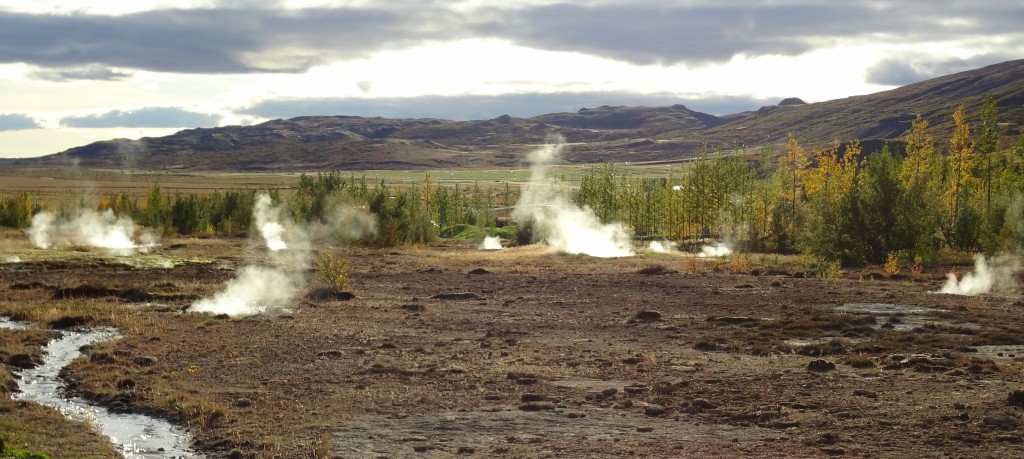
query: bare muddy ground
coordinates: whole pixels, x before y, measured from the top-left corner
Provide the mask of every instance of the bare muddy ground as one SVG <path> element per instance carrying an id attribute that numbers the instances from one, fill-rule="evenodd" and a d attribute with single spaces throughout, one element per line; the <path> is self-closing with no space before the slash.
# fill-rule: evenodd
<path id="1" fill-rule="evenodd" d="M 19 251 L 20 263 L 0 265 L 0 315 L 31 316 L 26 309 L 44 310 L 35 320 L 118 326 L 123 338 L 93 348 L 68 371 L 74 389 L 116 409 L 167 415 L 190 427 L 200 448 L 211 457 L 825 457 L 1018 457 L 1024 454 L 1024 395 L 1010 395 L 1024 388 L 1024 343 L 1021 286 L 976 298 L 935 294 L 947 269 L 890 278 L 877 269 L 845 272 L 840 279 L 803 278 L 795 262 L 753 255 L 743 273 L 734 273 L 730 263 L 661 253 L 614 260 L 556 254 L 535 246 L 486 253 L 465 247 L 340 250 L 352 265 L 350 301 L 299 300 L 291 313 L 238 319 L 181 313 L 193 300 L 218 290 L 242 261 L 263 255 L 235 240 L 182 240 L 166 243 L 145 263 L 103 257 L 96 253 Z"/>

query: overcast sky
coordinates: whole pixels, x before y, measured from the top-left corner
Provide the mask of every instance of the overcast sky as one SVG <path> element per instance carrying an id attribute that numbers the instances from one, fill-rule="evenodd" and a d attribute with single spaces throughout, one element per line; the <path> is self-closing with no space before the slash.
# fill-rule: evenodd
<path id="1" fill-rule="evenodd" d="M 1007 2 L 908 0 L 845 1 L 781 0 L 588 0 L 560 2 L 545 0 L 258 0 L 134 0 L 126 2 L 0 0 L 0 157 L 37 156 L 104 139 L 165 135 L 187 128 L 256 123 L 275 118 L 335 114 L 396 117 L 491 118 L 506 114 L 523 117 L 602 105 L 684 105 L 716 115 L 751 110 L 793 96 L 812 102 L 875 92 L 945 74 L 1024 57 L 1024 8 Z"/>

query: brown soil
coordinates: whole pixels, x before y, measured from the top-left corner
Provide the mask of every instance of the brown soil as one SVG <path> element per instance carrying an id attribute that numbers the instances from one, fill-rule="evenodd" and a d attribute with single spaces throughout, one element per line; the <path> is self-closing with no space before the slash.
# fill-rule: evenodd
<path id="1" fill-rule="evenodd" d="M 460 247 L 343 250 L 353 269 L 349 286 L 355 297 L 305 296 L 290 314 L 236 319 L 181 313 L 191 299 L 215 292 L 243 260 L 263 256 L 240 241 L 180 240 L 160 252 L 177 258 L 201 254 L 215 261 L 150 270 L 112 262 L 88 262 L 80 253 L 66 261 L 33 261 L 0 266 L 0 315 L 30 316 L 23 305 L 55 309 L 44 322 L 66 315 L 120 327 L 123 337 L 96 347 L 70 369 L 78 390 L 118 409 L 163 413 L 190 427 L 198 446 L 211 457 L 659 457 L 1019 457 L 1024 450 L 1022 403 L 1010 393 L 1024 387 L 1024 336 L 1020 332 L 1021 289 L 974 297 L 932 294 L 943 281 L 945 269 L 893 278 L 869 270 L 844 273 L 841 279 L 804 278 L 793 265 L 749 262 L 751 273 L 731 273 L 730 263 L 657 253 L 615 260 L 555 254 L 537 246 L 487 252 Z M 65 289 L 91 293 L 83 297 L 54 297 Z"/>

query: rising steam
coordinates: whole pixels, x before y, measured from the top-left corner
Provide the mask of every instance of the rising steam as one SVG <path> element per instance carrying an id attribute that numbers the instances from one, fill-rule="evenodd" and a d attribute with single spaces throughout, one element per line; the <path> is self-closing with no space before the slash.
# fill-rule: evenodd
<path id="1" fill-rule="evenodd" d="M 651 241 L 649 244 L 648 249 L 654 252 L 659 253 L 665 253 L 676 250 L 677 245 L 675 242 L 666 240 L 667 241 Z"/>
<path id="2" fill-rule="evenodd" d="M 562 150 L 562 142 L 546 145 L 531 154 L 531 177 L 513 211 L 513 217 L 519 222 L 520 228 L 532 227 L 536 239 L 545 241 L 548 245 L 561 251 L 573 254 L 584 254 L 597 257 L 621 257 L 633 255 L 629 234 L 621 223 L 603 224 L 595 215 L 589 207 L 580 207 L 571 203 L 556 185 L 546 178 L 546 170 Z"/>
<path id="3" fill-rule="evenodd" d="M 478 248 L 481 250 L 499 250 L 503 249 L 500 237 L 496 236 L 486 236 Z"/>
<path id="4" fill-rule="evenodd" d="M 272 251 L 277 251 L 285 249 L 289 246 L 283 239 L 285 233 L 285 227 L 283 221 L 281 207 L 272 207 L 272 201 L 269 195 L 265 194 L 259 194 L 256 199 L 253 213 L 256 227 L 263 239 L 268 249 Z"/>
<path id="5" fill-rule="evenodd" d="M 732 253 L 732 249 L 726 245 L 722 243 L 717 243 L 714 245 L 703 245 L 701 252 L 697 254 L 700 257 L 718 257 L 727 256 Z"/>
<path id="6" fill-rule="evenodd" d="M 208 298 L 199 300 L 190 307 L 189 311 L 222 314 L 236 317 L 278 312 L 286 312 L 297 292 L 301 278 L 293 273 L 279 267 L 245 266 L 239 272 L 237 277 L 228 283 L 225 289 Z"/>
<path id="7" fill-rule="evenodd" d="M 327 227 L 303 227 L 293 223 L 282 206 L 274 206 L 269 196 L 262 194 L 257 197 L 253 211 L 255 228 L 269 250 L 267 260 L 262 264 L 251 264 L 240 268 L 237 276 L 229 282 L 222 291 L 193 303 L 188 311 L 228 315 L 234 317 L 288 312 L 306 283 L 306 274 L 308 270 L 311 241 L 309 235 L 317 235 L 321 237 L 341 237 L 353 239 L 375 233 L 376 222 L 371 215 L 348 207 L 337 208 L 328 218 Z"/>
<path id="8" fill-rule="evenodd" d="M 36 247 L 44 249 L 72 246 L 85 246 L 103 248 L 117 254 L 127 255 L 136 251 L 147 251 L 158 244 L 158 239 L 148 228 L 138 231 L 132 219 L 126 216 L 115 216 L 112 210 L 108 209 L 101 213 L 84 208 L 74 219 L 60 219 L 52 212 L 42 211 L 33 216 L 31 226 L 27 231 L 30 240 Z"/>
<path id="9" fill-rule="evenodd" d="M 947 280 L 938 293 L 972 296 L 988 293 L 999 286 L 1008 286 L 1013 284 L 1013 273 L 1019 269 L 1019 263 L 1015 260 L 1010 258 L 998 259 L 992 267 L 987 263 L 984 256 L 979 254 L 975 256 L 975 269 L 973 273 L 964 274 L 959 280 L 954 272 L 947 274 Z"/>

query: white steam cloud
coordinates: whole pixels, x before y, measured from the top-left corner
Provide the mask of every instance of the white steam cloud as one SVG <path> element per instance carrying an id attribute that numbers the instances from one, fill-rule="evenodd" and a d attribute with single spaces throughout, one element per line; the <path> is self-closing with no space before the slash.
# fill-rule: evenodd
<path id="1" fill-rule="evenodd" d="M 339 208 L 330 214 L 326 227 L 306 228 L 293 223 L 282 206 L 273 206 L 269 195 L 262 194 L 257 197 L 253 211 L 255 228 L 269 249 L 269 255 L 265 265 L 251 264 L 240 268 L 236 277 L 228 282 L 224 289 L 209 297 L 195 302 L 188 310 L 195 312 L 221 314 L 237 317 L 288 312 L 307 282 L 305 277 L 309 264 L 310 234 L 353 239 L 374 233 L 376 229 L 376 220 L 365 212 L 346 207 Z"/>
<path id="2" fill-rule="evenodd" d="M 486 236 L 482 242 L 477 249 L 484 250 L 499 250 L 503 249 L 500 237 L 496 236 Z"/>
<path id="3" fill-rule="evenodd" d="M 239 272 L 237 277 L 228 283 L 225 289 L 206 299 L 199 300 L 190 307 L 189 311 L 222 314 L 237 317 L 287 311 L 295 296 L 300 284 L 300 278 L 287 270 L 277 267 L 245 266 Z"/>
<path id="4" fill-rule="evenodd" d="M 31 226 L 27 231 L 30 240 L 36 247 L 44 249 L 73 246 L 86 246 L 106 249 L 117 254 L 126 255 L 138 251 L 147 251 L 158 244 L 158 239 L 150 229 L 138 230 L 132 219 L 126 216 L 115 216 L 112 210 L 108 209 L 102 213 L 83 208 L 75 218 L 69 220 L 58 218 L 55 214 L 46 211 L 40 212 L 33 216 Z"/>
<path id="5" fill-rule="evenodd" d="M 947 274 L 947 280 L 938 293 L 972 296 L 988 293 L 1000 286 L 1009 286 L 1013 284 L 1013 273 L 1020 268 L 1019 264 L 1015 259 L 1007 258 L 996 260 L 994 266 L 990 266 L 986 261 L 984 255 L 975 255 L 975 272 L 964 274 L 959 280 L 954 272 Z"/>
<path id="6" fill-rule="evenodd" d="M 716 243 L 715 245 L 704 245 L 701 250 L 698 254 L 699 257 L 720 257 L 730 255 L 733 250 L 724 244 L 720 243 Z"/>
<path id="7" fill-rule="evenodd" d="M 531 154 L 531 177 L 513 211 L 513 217 L 519 222 L 520 228 L 531 226 L 538 240 L 543 240 L 550 246 L 569 254 L 584 254 L 596 257 L 621 257 L 633 255 L 630 237 L 623 224 L 619 223 L 604 224 L 598 219 L 590 208 L 577 206 L 571 203 L 558 187 L 551 183 L 546 177 L 546 170 L 562 149 L 562 141 L 542 147 Z"/>
<path id="8" fill-rule="evenodd" d="M 649 244 L 648 249 L 654 252 L 659 253 L 664 253 L 676 250 L 677 245 L 675 242 L 666 240 L 667 241 L 651 241 Z"/>
<path id="9" fill-rule="evenodd" d="M 20 263 L 21 261 L 20 257 L 16 256 L 6 256 L 2 259 L 4 263 Z"/>
<path id="10" fill-rule="evenodd" d="M 263 239 L 268 249 L 272 251 L 278 251 L 288 248 L 288 244 L 284 241 L 285 231 L 284 219 L 282 217 L 282 209 L 279 207 L 272 207 L 272 201 L 269 195 L 265 194 L 259 194 L 256 198 L 253 213 L 256 227 Z"/>

